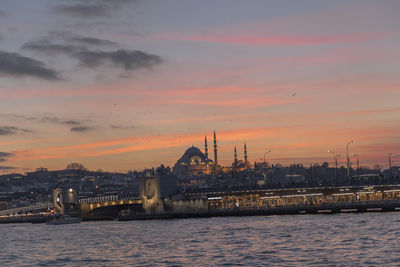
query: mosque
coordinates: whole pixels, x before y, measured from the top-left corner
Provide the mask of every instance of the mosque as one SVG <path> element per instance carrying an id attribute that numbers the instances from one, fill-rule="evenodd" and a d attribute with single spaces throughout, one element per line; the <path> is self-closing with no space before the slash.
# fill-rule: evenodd
<path id="1" fill-rule="evenodd" d="M 237 159 L 237 151 L 235 146 L 234 151 L 234 161 L 231 167 L 221 167 L 218 163 L 218 154 L 216 134 L 214 130 L 214 138 L 213 142 L 214 152 L 214 161 L 209 158 L 208 153 L 208 147 L 207 138 L 205 135 L 204 153 L 198 148 L 193 146 L 188 148 L 178 161 L 175 164 L 173 168 L 173 173 L 179 177 L 185 177 L 194 176 L 202 174 L 206 175 L 221 172 L 226 172 L 234 170 L 242 170 L 247 169 L 251 167 L 247 159 L 247 153 L 246 142 L 244 145 L 244 161 Z"/>

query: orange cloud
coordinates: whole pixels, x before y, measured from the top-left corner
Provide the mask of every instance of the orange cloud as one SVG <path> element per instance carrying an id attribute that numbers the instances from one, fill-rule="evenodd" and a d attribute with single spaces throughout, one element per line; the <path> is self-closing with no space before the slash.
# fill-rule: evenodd
<path id="1" fill-rule="evenodd" d="M 268 158 L 276 163 L 304 163 L 330 161 L 330 156 L 325 150 L 332 149 L 343 155 L 346 142 L 356 136 L 357 142 L 351 148 L 352 153 L 358 153 L 362 156 L 364 164 L 374 164 L 372 159 L 381 160 L 386 152 L 394 152 L 400 148 L 393 138 L 399 131 L 399 127 L 386 127 L 377 129 L 373 127 L 361 127 L 350 129 L 344 133 L 342 129 L 336 129 L 334 125 L 328 127 L 306 126 L 297 125 L 289 127 L 269 127 L 229 129 L 217 131 L 217 135 L 220 154 L 220 163 L 225 164 L 231 164 L 230 157 L 234 145 L 239 145 L 246 141 L 248 145 L 250 161 L 258 160 L 262 155 L 266 146 L 274 151 Z M 83 158 L 88 158 L 92 165 L 97 166 L 101 160 L 95 157 L 118 155 L 131 152 L 148 151 L 156 158 L 160 156 L 160 151 L 155 151 L 163 148 L 168 157 L 153 162 L 173 163 L 180 155 L 179 150 L 183 153 L 184 149 L 195 142 L 201 144 L 204 139 L 204 133 L 188 133 L 186 134 L 174 134 L 155 136 L 144 136 L 87 143 L 77 145 L 36 148 L 25 150 L 11 151 L 16 155 L 9 160 L 25 166 L 29 165 L 26 161 L 40 162 L 40 160 L 45 160 L 49 166 L 53 162 L 76 161 Z M 212 140 L 212 133 L 208 133 L 210 143 Z M 153 160 L 142 158 L 148 163 Z M 112 158 L 107 157 L 108 165 Z M 382 139 L 388 142 L 382 144 Z M 329 135 L 329 139 L 323 138 Z"/>
<path id="2" fill-rule="evenodd" d="M 189 134 L 175 135 L 152 136 L 122 139 L 68 146 L 56 147 L 38 148 L 26 150 L 14 151 L 13 152 L 15 156 L 11 161 L 20 161 L 44 159 L 69 158 L 90 157 L 118 154 L 136 151 L 150 150 L 174 147 L 185 146 L 193 142 L 193 140 L 203 140 L 204 134 L 194 133 Z M 241 129 L 222 131 L 218 133 L 220 140 L 228 141 L 239 140 L 248 140 L 252 138 L 269 135 L 275 132 L 283 130 L 285 128 L 256 128 L 254 129 Z"/>
<path id="3" fill-rule="evenodd" d="M 190 99 L 174 100 L 166 101 L 166 103 L 175 104 L 195 105 L 218 106 L 224 106 L 229 107 L 227 106 L 238 107 L 254 107 L 265 106 L 278 105 L 291 104 L 300 102 L 299 98 L 295 100 L 284 99 L 280 100 L 253 98 L 241 98 L 237 99 L 226 99 L 212 100 Z"/>
<path id="4" fill-rule="evenodd" d="M 168 96 L 196 95 L 201 95 L 211 93 L 237 93 L 244 92 L 248 93 L 253 92 L 257 92 L 261 91 L 261 88 L 247 88 L 249 87 L 244 88 L 231 86 L 223 86 L 219 87 L 215 87 L 195 88 L 190 88 L 178 90 L 171 90 L 163 93 Z"/>

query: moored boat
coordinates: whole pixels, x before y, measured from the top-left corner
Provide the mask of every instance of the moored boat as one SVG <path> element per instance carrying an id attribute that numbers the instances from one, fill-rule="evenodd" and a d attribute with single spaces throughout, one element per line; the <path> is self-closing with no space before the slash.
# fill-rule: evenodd
<path id="1" fill-rule="evenodd" d="M 81 219 L 77 217 L 72 217 L 68 215 L 63 215 L 58 218 L 55 218 L 46 222 L 48 223 L 46 224 L 51 225 L 69 224 L 77 223 L 80 223 L 81 221 Z"/>

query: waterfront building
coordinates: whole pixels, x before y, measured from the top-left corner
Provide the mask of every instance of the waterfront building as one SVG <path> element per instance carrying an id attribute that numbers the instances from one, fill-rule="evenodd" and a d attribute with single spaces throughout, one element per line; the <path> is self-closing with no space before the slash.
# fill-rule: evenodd
<path id="1" fill-rule="evenodd" d="M 140 197 L 143 202 L 143 208 L 147 214 L 159 214 L 169 210 L 170 204 L 171 206 L 169 197 L 173 195 L 178 193 L 177 181 L 177 177 L 172 174 L 154 175 L 150 173 L 146 173 L 139 179 L 139 193 Z"/>

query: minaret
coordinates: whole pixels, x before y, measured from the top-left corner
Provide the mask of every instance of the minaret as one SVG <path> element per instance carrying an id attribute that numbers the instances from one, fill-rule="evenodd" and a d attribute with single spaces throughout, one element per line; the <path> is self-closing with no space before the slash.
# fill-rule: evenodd
<path id="1" fill-rule="evenodd" d="M 205 135 L 205 158 L 208 159 L 208 149 L 207 138 Z"/>
<path id="2" fill-rule="evenodd" d="M 247 150 L 246 143 L 244 143 L 244 155 L 245 163 L 247 164 L 248 163 L 247 158 Z"/>
<path id="3" fill-rule="evenodd" d="M 218 166 L 217 155 L 217 143 L 215 129 L 214 132 L 214 160 L 215 160 L 214 162 L 215 166 Z"/>
<path id="4" fill-rule="evenodd" d="M 238 165 L 237 154 L 236 145 L 234 148 L 234 166 L 236 169 Z"/>

